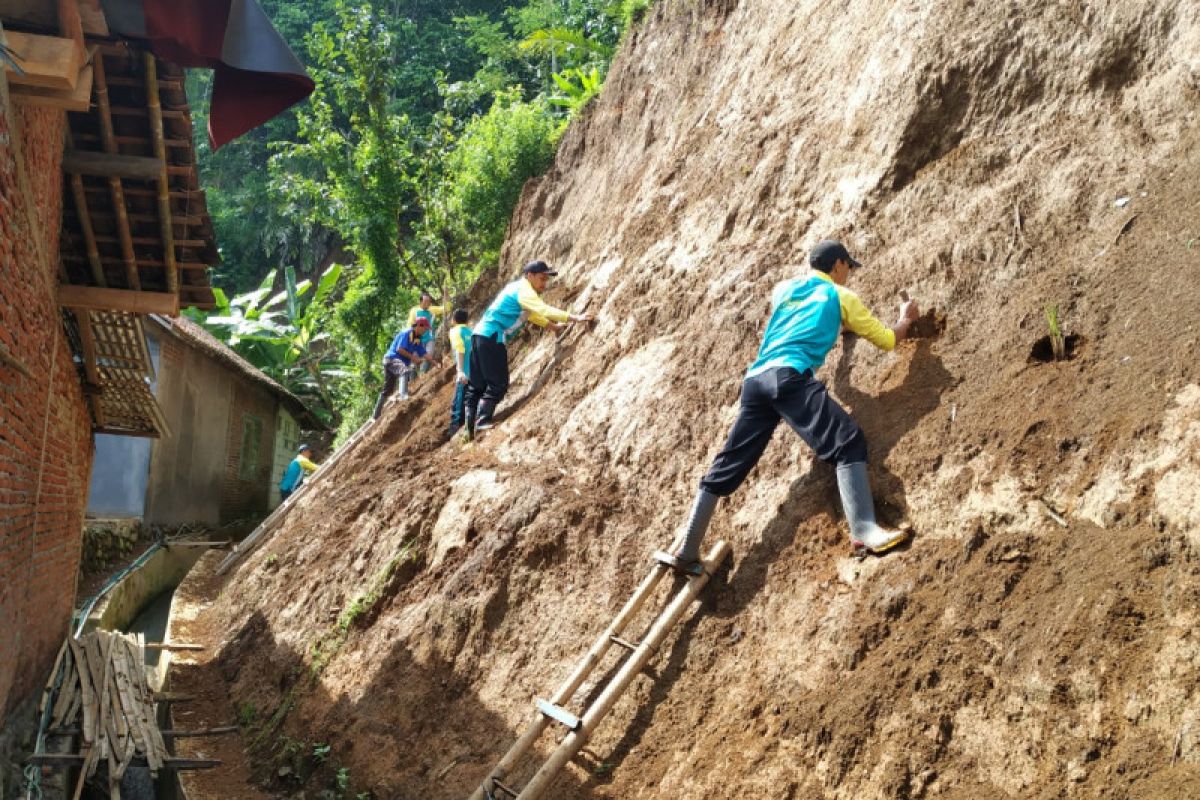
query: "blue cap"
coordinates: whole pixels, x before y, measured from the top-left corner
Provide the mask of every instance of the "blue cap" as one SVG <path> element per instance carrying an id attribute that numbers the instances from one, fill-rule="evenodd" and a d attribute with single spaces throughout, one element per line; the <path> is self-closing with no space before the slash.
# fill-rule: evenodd
<path id="1" fill-rule="evenodd" d="M 298 452 L 303 452 L 306 450 L 311 450 L 310 446 L 306 444 L 300 444 L 298 450 Z"/>

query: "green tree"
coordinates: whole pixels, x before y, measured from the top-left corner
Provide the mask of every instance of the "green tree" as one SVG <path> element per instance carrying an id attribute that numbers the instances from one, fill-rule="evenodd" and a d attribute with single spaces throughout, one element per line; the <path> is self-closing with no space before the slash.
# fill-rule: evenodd
<path id="1" fill-rule="evenodd" d="M 217 310 L 206 316 L 191 309 L 189 314 L 251 363 L 302 399 L 325 421 L 337 425 L 341 419 L 332 385 L 345 376 L 328 333 L 324 332 L 328 303 L 335 293 L 342 269 L 336 263 L 323 272 L 315 285 L 309 279 L 297 283 L 292 266 L 284 267 L 284 291 L 271 295 L 277 271 L 271 270 L 257 289 L 230 299 L 219 289 L 214 291 L 218 305 Z"/>
<path id="2" fill-rule="evenodd" d="M 282 145 L 271 164 L 273 187 L 286 201 L 290 210 L 310 225 L 330 228 L 341 237 L 358 262 L 345 296 L 338 308 L 338 320 L 353 339 L 357 358 L 362 368 L 375 361 L 385 334 L 384 323 L 395 312 L 395 294 L 402 273 L 398 247 L 401 214 L 416 203 L 414 134 L 406 115 L 391 113 L 393 33 L 374 9 L 337 0 L 335 7 L 339 26 L 318 25 L 308 39 L 308 50 L 315 60 L 312 71 L 317 87 L 306 109 L 299 114 L 299 142 Z"/>

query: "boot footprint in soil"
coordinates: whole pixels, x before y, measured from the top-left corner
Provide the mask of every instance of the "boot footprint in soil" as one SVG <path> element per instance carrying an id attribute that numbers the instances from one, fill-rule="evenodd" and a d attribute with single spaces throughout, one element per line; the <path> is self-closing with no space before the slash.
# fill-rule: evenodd
<path id="1" fill-rule="evenodd" d="M 904 543 L 910 538 L 912 531 L 907 526 L 896 529 L 882 527 L 876 523 L 873 500 L 870 490 L 866 462 L 839 465 L 836 470 L 838 487 L 846 517 L 850 527 L 852 545 L 855 555 L 864 556 L 868 554 L 880 555 Z"/>

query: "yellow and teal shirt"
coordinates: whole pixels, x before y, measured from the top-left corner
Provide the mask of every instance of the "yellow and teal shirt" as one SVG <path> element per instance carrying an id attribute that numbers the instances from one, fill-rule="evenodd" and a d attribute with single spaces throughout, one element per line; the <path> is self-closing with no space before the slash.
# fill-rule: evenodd
<path id="1" fill-rule="evenodd" d="M 280 484 L 280 490 L 285 491 L 291 491 L 297 489 L 307 474 L 313 472 L 318 468 L 316 463 L 302 455 L 298 455 L 290 463 L 286 469 Z"/>
<path id="2" fill-rule="evenodd" d="M 475 330 L 475 335 L 494 338 L 501 343 L 517 333 L 526 321 L 544 328 L 550 321 L 562 323 L 568 321 L 569 313 L 546 304 L 527 279 L 523 277 L 506 286 L 487 309 Z"/>
<path id="3" fill-rule="evenodd" d="M 414 326 L 418 318 L 423 318 L 427 320 L 429 324 L 429 328 L 422 338 L 422 342 L 426 344 L 432 341 L 434 334 L 434 328 L 438 318 L 444 313 L 444 306 L 431 306 L 426 309 L 418 305 L 411 308 L 408 315 L 407 324 L 410 328 Z"/>
<path id="4" fill-rule="evenodd" d="M 451 327 L 448 334 L 452 349 L 461 356 L 462 370 L 465 375 L 469 375 L 469 370 L 471 343 L 472 329 L 465 324 L 456 324 Z"/>
<path id="5" fill-rule="evenodd" d="M 776 286 L 772 295 L 772 314 L 756 359 L 747 371 L 747 378 L 777 367 L 791 367 L 802 373 L 810 369 L 814 371 L 822 365 L 843 326 L 886 352 L 895 347 L 895 333 L 876 319 L 852 290 L 836 284 L 826 273 L 814 270 L 806 277 L 783 281 Z"/>

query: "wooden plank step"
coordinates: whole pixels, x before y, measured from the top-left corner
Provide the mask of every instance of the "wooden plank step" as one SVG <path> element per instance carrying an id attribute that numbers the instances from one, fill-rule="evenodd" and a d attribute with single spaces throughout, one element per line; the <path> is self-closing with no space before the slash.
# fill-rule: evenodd
<path id="1" fill-rule="evenodd" d="M 560 723 L 572 731 L 577 730 L 581 725 L 581 720 L 577 716 L 554 704 L 540 698 L 536 700 L 536 705 L 540 713 L 549 718 Z"/>
<path id="2" fill-rule="evenodd" d="M 611 641 L 621 647 L 632 652 L 636 650 L 639 645 L 615 635 L 611 637 Z"/>

